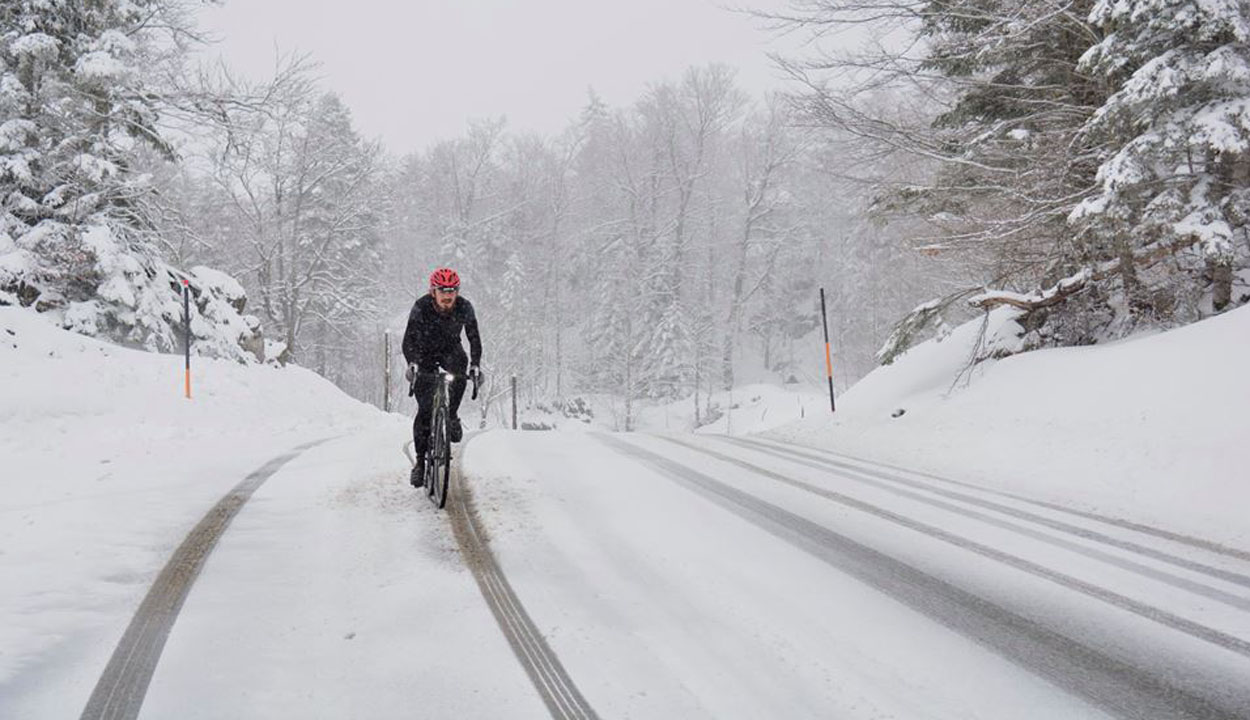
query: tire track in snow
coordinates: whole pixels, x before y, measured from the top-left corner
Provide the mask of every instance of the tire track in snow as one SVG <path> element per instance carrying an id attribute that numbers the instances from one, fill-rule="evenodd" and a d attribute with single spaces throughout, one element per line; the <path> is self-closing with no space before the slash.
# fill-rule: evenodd
<path id="1" fill-rule="evenodd" d="M 934 487 L 905 478 L 902 474 L 924 478 L 949 486 L 961 487 L 978 493 L 996 496 L 1140 533 L 1235 559 L 1250 561 L 1250 552 L 1230 547 L 1206 540 L 1134 522 L 1031 498 L 1014 493 L 956 480 L 928 473 L 817 448 L 771 440 L 766 441 L 754 438 L 724 436 L 719 439 L 746 447 L 765 448 L 811 459 L 841 469 L 856 471 L 898 482 L 905 482 L 936 493 Z M 1228 581 L 1250 587 L 1250 577 L 1233 574 L 1235 578 Z M 1078 528 L 1077 534 L 1088 537 L 1094 532 Z M 1192 569 L 1202 572 L 1205 566 Z M 893 470 L 895 474 L 884 472 Z"/>
<path id="2" fill-rule="evenodd" d="M 530 617 L 511 586 L 491 551 L 480 521 L 467 498 L 469 493 L 461 467 L 460 456 L 463 451 L 455 459 L 450 502 L 452 526 L 457 543 L 471 570 L 487 603 L 519 661 L 554 718 L 558 720 L 597 720 L 598 716 L 575 685 L 558 658 Z"/>
<path id="3" fill-rule="evenodd" d="M 81 715 L 81 720 L 131 720 L 137 717 L 166 641 L 181 608 L 208 557 L 234 517 L 259 487 L 284 465 L 310 448 L 327 441 L 327 437 L 297 446 L 290 451 L 272 459 L 246 477 L 213 506 L 187 536 L 171 557 L 144 598 L 110 658 Z"/>
<path id="4" fill-rule="evenodd" d="M 736 443 L 754 451 L 825 472 L 956 514 L 1118 567 L 1128 571 L 1220 602 L 1243 611 L 1250 611 L 1250 598 L 1240 596 L 1125 558 L 1057 536 L 1048 535 L 1033 528 L 873 479 L 888 477 L 873 473 L 836 468 L 813 461 L 806 461 L 761 447 L 757 448 L 746 443 Z M 664 436 L 655 437 L 774 479 L 819 496 L 898 522 L 894 515 L 878 509 L 865 510 L 878 507 L 856 500 L 845 500 L 841 494 L 791 479 L 741 459 L 711 450 L 690 442 Z M 989 558 L 1002 561 L 1006 554 L 984 548 L 973 541 L 944 533 L 925 530 L 926 526 L 910 523 L 899 523 Z M 1105 535 L 1081 531 L 1070 534 L 1096 543 Z M 1014 559 L 1005 563 L 1036 574 L 1024 560 Z M 1008 513 L 1026 522 L 1038 517 L 1028 513 Z M 1066 532 L 1067 525 L 1042 522 L 1043 526 Z M 925 489 L 921 484 L 896 479 L 901 486 Z M 1138 546 L 1132 543 L 1114 543 L 1113 547 L 1128 550 Z M 937 494 L 963 500 L 961 495 L 931 490 Z M 1250 654 L 1250 642 L 1243 648 Z M 1038 575 L 1052 580 L 1051 575 Z M 733 442 L 727 438 L 717 438 L 723 441 Z M 1193 567 L 1186 568 L 1201 573 Z"/>
<path id="5" fill-rule="evenodd" d="M 1054 583 L 1191 636 L 1214 644 L 1250 659 L 1250 641 L 1220 631 L 1038 564 L 849 496 L 799 481 L 739 459 L 666 437 L 656 437 L 738 466 L 757 474 L 883 519 Z M 1152 569 L 1109 556 L 1099 558 L 1153 578 L 1224 602 L 1240 609 L 1246 609 L 1242 599 L 1195 583 L 1187 586 L 1182 579 L 1162 574 L 1150 574 Z M 1025 528 L 1013 528 L 1027 536 L 1046 541 L 1055 539 L 1024 532 Z M 960 513 L 970 517 L 978 516 L 955 507 L 945 507 L 948 511 Z M 1097 557 L 1086 548 L 1077 546 L 1068 549 Z M 992 522 L 992 517 L 977 517 L 984 522 Z"/>
<path id="6" fill-rule="evenodd" d="M 833 531 L 828 528 L 726 484 L 692 468 L 612 436 L 596 435 L 605 445 L 660 472 L 666 478 L 891 597 L 926 616 L 1116 716 L 1126 718 L 1160 718 L 1200 720 L 1245 720 L 1246 690 L 1233 689 L 1219 697 L 1207 698 L 1175 685 L 1167 674 L 1155 674 L 1117 659 L 1014 612 Z"/>

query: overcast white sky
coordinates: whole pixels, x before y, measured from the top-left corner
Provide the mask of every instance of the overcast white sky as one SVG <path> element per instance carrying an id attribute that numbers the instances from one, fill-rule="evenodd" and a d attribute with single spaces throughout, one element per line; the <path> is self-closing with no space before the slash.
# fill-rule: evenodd
<path id="1" fill-rule="evenodd" d="M 787 46 L 746 16 L 724 10 L 711 0 L 227 0 L 225 6 L 203 10 L 200 25 L 223 39 L 216 49 L 232 66 L 259 80 L 273 71 L 275 52 L 308 51 L 320 63 L 324 86 L 338 93 L 352 109 L 358 129 L 367 137 L 380 137 L 390 150 L 402 154 L 463 133 L 469 119 L 505 115 L 511 130 L 556 133 L 580 111 L 590 86 L 611 106 L 627 105 L 639 97 L 648 83 L 677 78 L 687 66 L 720 61 L 738 67 L 740 87 L 755 96 L 784 84 L 764 53 Z M 785 8 L 786 0 L 743 0 L 755 8 Z"/>

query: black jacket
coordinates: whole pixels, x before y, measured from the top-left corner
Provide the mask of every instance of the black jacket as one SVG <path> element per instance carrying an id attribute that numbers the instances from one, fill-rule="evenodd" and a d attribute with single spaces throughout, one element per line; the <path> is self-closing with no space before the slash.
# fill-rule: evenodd
<path id="1" fill-rule="evenodd" d="M 439 362 L 455 347 L 460 347 L 460 336 L 462 329 L 469 340 L 471 365 L 479 365 L 482 349 L 475 313 L 472 305 L 466 298 L 458 296 L 450 312 L 443 314 L 436 309 L 434 298 L 427 294 L 418 299 L 411 309 L 402 345 L 402 350 L 406 361 L 426 368 Z"/>

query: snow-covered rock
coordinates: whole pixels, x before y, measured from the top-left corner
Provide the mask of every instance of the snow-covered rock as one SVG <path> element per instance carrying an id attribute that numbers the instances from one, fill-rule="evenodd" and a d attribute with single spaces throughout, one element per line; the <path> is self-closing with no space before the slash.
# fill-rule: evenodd
<path id="1" fill-rule="evenodd" d="M 226 274 L 200 265 L 186 273 L 135 251 L 107 224 L 88 225 L 79 232 L 65 224 L 44 222 L 14 242 L 7 234 L 0 242 L 0 305 L 18 305 L 40 312 L 65 329 L 152 351 L 172 352 L 183 348 L 185 327 L 182 293 L 185 287 L 190 293 L 192 352 L 198 355 L 260 362 L 265 359 L 260 320 L 245 313 L 247 297 L 238 281 Z M 32 248 L 54 245 L 71 261 L 59 266 L 39 262 Z"/>

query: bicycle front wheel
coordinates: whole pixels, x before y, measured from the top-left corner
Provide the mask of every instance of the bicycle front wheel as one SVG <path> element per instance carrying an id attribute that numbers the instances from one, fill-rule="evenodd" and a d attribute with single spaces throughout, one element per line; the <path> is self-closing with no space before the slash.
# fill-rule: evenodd
<path id="1" fill-rule="evenodd" d="M 436 487 L 437 470 L 438 444 L 437 439 L 440 435 L 439 426 L 441 419 L 437 407 L 432 416 L 426 456 L 425 473 L 424 477 L 426 494 L 434 502 Z"/>
<path id="2" fill-rule="evenodd" d="M 449 441 L 447 433 L 448 423 L 447 413 L 445 409 L 439 408 L 434 422 L 433 453 L 432 461 L 433 471 L 431 494 L 431 499 L 437 507 L 441 509 L 445 507 L 449 487 L 451 454 Z"/>
<path id="3" fill-rule="evenodd" d="M 432 449 L 426 452 L 425 458 L 424 479 L 425 483 L 424 487 L 428 497 L 432 497 L 434 492 L 434 479 L 436 476 L 434 456 Z"/>

